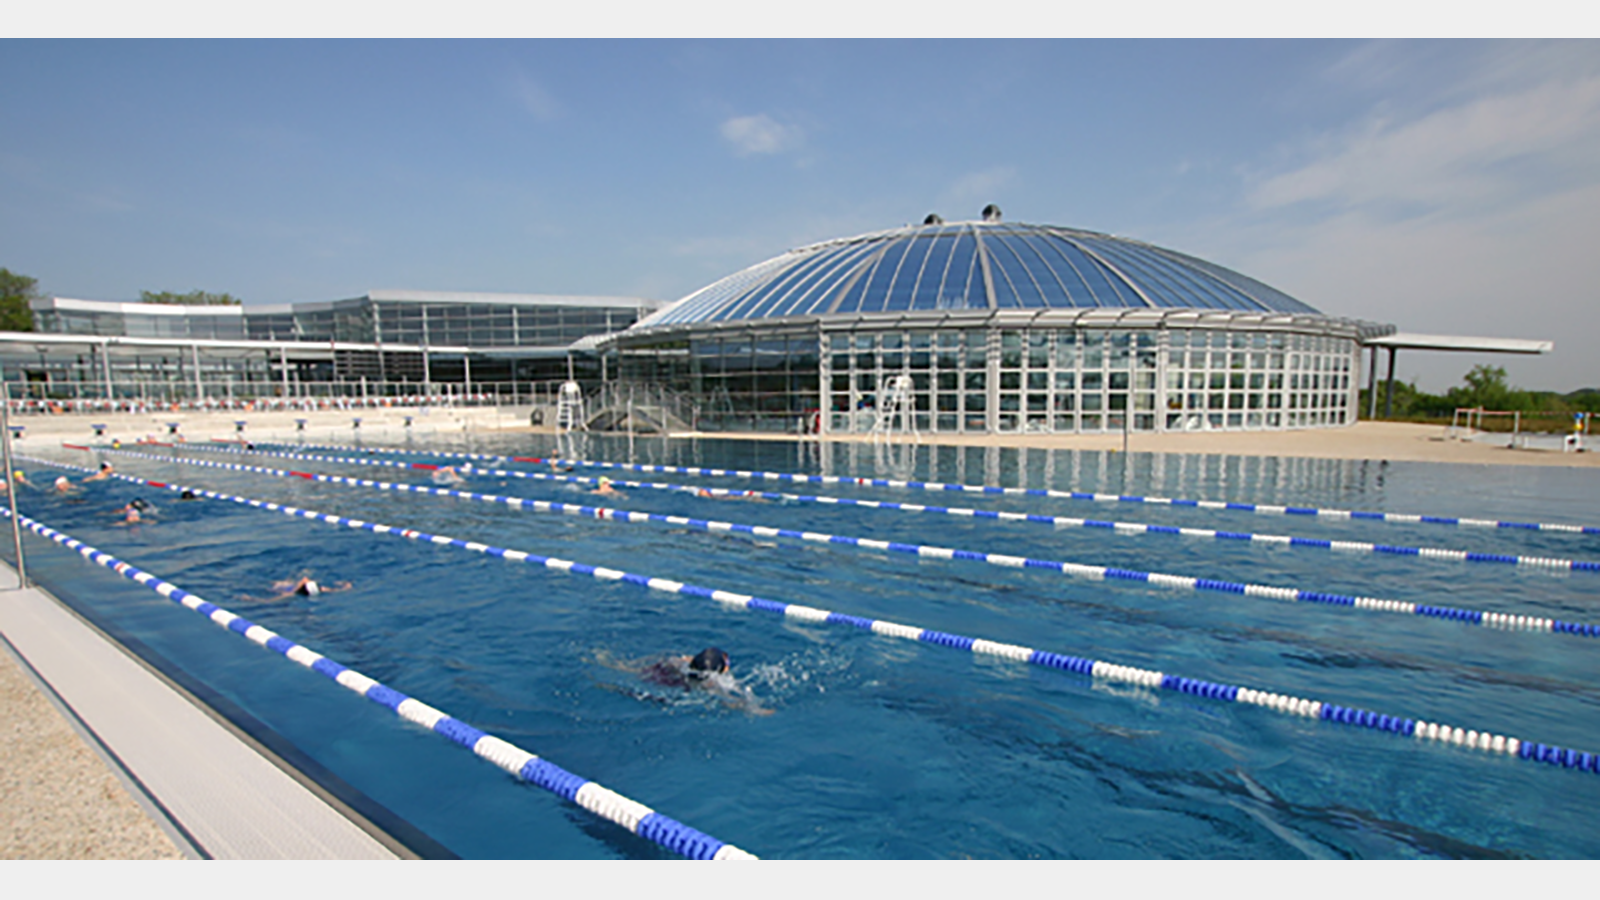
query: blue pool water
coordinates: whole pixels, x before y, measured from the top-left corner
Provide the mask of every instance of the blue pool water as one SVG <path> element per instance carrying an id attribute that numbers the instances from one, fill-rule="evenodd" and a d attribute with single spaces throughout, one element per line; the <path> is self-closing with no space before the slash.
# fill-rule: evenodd
<path id="1" fill-rule="evenodd" d="M 1590 857 L 1600 853 L 1600 776 L 1243 706 L 1129 686 L 830 625 L 816 625 L 459 551 L 111 481 L 65 499 L 25 489 L 21 511 L 558 764 L 761 857 Z M 820 545 L 517 511 L 501 506 L 118 457 L 119 471 L 857 615 L 1600 751 L 1600 640 L 1121 583 Z M 29 537 L 29 569 L 46 586 L 279 737 L 310 763 L 449 851 L 467 857 L 657 857 L 665 851 L 505 773 L 370 702 L 54 545 Z M 1587 470 L 854 445 L 594 439 L 581 449 L 588 458 L 964 482 L 1600 525 L 1600 476 Z M 1409 559 L 802 504 L 720 502 L 677 493 L 628 490 L 605 505 L 888 540 L 1600 623 L 1600 575 Z M 1600 560 L 1600 536 L 1373 523 L 1036 498 L 913 494 L 886 488 L 808 485 L 802 492 L 1531 555 Z M 737 676 L 774 714 L 761 717 L 630 675 L 627 664 L 714 644 L 730 651 Z M 192 457 L 425 484 L 427 472 L 183 451 Z M 596 501 L 572 487 L 520 479 L 472 478 L 473 491 L 572 502 Z M 355 588 L 319 598 L 264 602 L 272 583 L 302 571 Z M 532 456 L 554 452 L 551 440 L 524 436 L 429 446 Z M 114 508 L 141 493 L 161 507 L 155 524 L 116 528 Z M 734 478 L 670 478 L 726 488 L 763 485 Z M 88 456 L 57 450 L 52 457 L 85 465 Z"/>

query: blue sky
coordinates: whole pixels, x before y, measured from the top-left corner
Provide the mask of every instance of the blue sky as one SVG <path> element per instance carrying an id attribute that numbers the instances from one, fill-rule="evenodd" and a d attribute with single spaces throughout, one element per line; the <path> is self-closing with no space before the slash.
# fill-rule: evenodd
<path id="1" fill-rule="evenodd" d="M 251 302 L 335 299 L 378 288 L 640 295 L 667 300 L 798 244 L 916 221 L 931 210 L 959 220 L 996 201 L 1011 220 L 1068 225 L 1128 235 L 1214 260 L 1266 281 L 1330 313 L 1393 322 L 1404 330 L 1556 339 L 1557 352 L 1541 359 L 1402 354 L 1400 375 L 1439 390 L 1477 361 L 1502 362 L 1522 385 L 1563 390 L 1600 384 L 1600 104 L 1600 44 L 1593 42 L 1078 41 L 1005 42 L 537 41 L 486 42 L 17 41 L 0 42 L 0 102 L 11 139 L 0 150 L 0 265 L 37 277 L 46 293 L 97 299 L 135 299 L 141 289 L 228 291 Z"/>

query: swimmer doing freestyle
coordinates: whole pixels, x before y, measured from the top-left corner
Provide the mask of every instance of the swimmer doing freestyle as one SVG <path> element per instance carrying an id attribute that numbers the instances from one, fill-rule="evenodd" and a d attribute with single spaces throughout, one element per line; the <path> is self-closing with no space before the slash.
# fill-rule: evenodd
<path id="1" fill-rule="evenodd" d="M 634 674 L 651 684 L 688 691 L 703 691 L 718 698 L 729 706 L 759 716 L 771 715 L 773 710 L 762 707 L 749 688 L 739 684 L 732 675 L 730 658 L 726 652 L 716 647 L 707 647 L 694 656 L 678 655 L 652 659 L 641 662 L 613 662 L 603 657 L 598 660 L 609 667 Z"/>
<path id="2" fill-rule="evenodd" d="M 292 580 L 275 581 L 271 588 L 278 593 L 274 596 L 265 598 L 245 597 L 245 599 L 261 602 L 278 602 L 294 597 L 314 598 L 326 594 L 348 590 L 354 586 L 351 582 L 326 583 L 316 581 L 305 573 Z"/>

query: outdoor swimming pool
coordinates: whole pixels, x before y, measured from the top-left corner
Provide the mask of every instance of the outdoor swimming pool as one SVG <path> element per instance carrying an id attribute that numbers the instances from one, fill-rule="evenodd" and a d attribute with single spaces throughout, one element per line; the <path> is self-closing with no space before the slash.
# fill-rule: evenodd
<path id="1" fill-rule="evenodd" d="M 22 512 L 680 821 L 764 857 L 1236 857 L 1575 856 L 1600 854 L 1600 780 L 1594 773 L 872 633 L 849 625 L 811 622 L 239 505 L 112 480 L 68 498 L 23 489 Z M 633 523 L 121 455 L 118 472 L 848 614 L 1593 751 L 1600 750 L 1600 639 L 1134 582 L 671 524 Z M 667 851 L 498 769 L 382 708 L 42 539 L 28 538 L 29 572 L 60 597 L 145 647 L 296 749 L 314 770 L 334 777 L 447 851 L 467 857 L 656 857 Z M 1600 478 L 1584 470 L 725 441 L 590 439 L 564 451 L 589 459 L 897 478 L 1589 525 L 1599 524 Z M 746 503 L 641 487 L 598 498 L 575 483 L 469 473 L 468 491 L 1024 557 L 1595 623 L 1600 572 L 1457 561 L 784 500 Z M 578 469 L 561 477 L 595 476 L 1484 552 L 1600 561 L 1600 535 L 1397 523 L 1028 496 L 913 492 L 898 488 Z M 740 677 L 773 715 L 752 715 L 707 696 L 648 684 L 619 663 L 722 646 Z M 430 471 L 328 461 L 355 453 L 307 449 L 321 460 L 164 447 L 127 447 L 144 454 L 429 485 Z M 434 444 L 427 449 L 539 457 L 558 451 L 552 438 L 523 437 Z M 269 604 L 270 584 L 303 571 L 352 590 Z M 138 495 L 157 503 L 155 522 L 120 528 L 113 510 Z M 374 460 L 463 465 L 447 456 L 372 454 Z M 541 464 L 476 460 L 475 466 L 550 474 Z M 51 459 L 93 466 L 91 453 L 53 449 Z M 56 472 L 24 461 L 36 483 Z"/>

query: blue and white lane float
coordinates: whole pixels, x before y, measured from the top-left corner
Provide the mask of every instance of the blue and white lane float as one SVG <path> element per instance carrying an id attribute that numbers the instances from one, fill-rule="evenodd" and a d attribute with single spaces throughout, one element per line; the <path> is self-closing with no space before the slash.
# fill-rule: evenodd
<path id="1" fill-rule="evenodd" d="M 996 495 L 1032 496 L 1083 501 L 1131 503 L 1248 512 L 1260 514 L 1309 516 L 1330 519 L 1354 519 L 1406 524 L 1433 524 L 1470 527 L 1517 529 L 1579 534 L 1600 534 L 1600 526 L 1517 522 L 1459 517 L 1391 513 L 1327 508 L 1201 500 L 1161 497 L 930 482 L 746 470 L 641 464 L 542 457 L 515 457 L 461 454 L 460 458 L 510 459 L 521 462 L 580 466 L 614 470 L 716 477 L 730 477 L 801 483 L 837 484 L 928 491 L 950 491 Z M 455 458 L 454 453 L 383 448 L 343 447 L 330 445 L 330 449 L 363 452 L 404 453 Z"/>
<path id="2" fill-rule="evenodd" d="M 854 546 L 869 550 L 898 553 L 929 559 L 977 562 L 1007 568 L 1042 569 L 1088 580 L 1142 582 L 1159 586 L 1295 602 L 1314 603 L 1333 607 L 1443 619 L 1497 629 L 1600 637 L 1600 626 L 1545 618 L 1291 588 L 1261 585 L 922 545 L 650 513 L 476 493 L 449 488 L 406 484 L 241 464 L 117 451 L 122 454 L 155 461 L 387 490 L 457 498 L 504 505 L 524 511 L 565 514 L 611 522 L 645 523 L 692 528 L 710 533 L 738 533 L 764 538 L 780 538 L 816 543 Z M 30 461 L 88 472 L 89 468 L 21 456 Z M 118 474 L 122 478 L 143 483 L 143 479 Z M 401 464 L 410 467 L 430 468 L 420 464 Z"/>
<path id="3" fill-rule="evenodd" d="M 902 512 L 940 514 L 984 520 L 1019 522 L 1053 527 L 1110 530 L 1123 535 L 1161 535 L 1241 542 L 1282 547 L 1390 555 L 1403 558 L 1512 565 L 1561 571 L 1600 572 L 1600 562 L 1559 558 L 1467 551 L 1430 547 L 1415 547 L 1281 535 L 1157 525 L 1146 523 L 1096 520 L 957 507 L 932 506 L 821 495 L 804 495 L 778 492 L 737 490 L 668 483 L 619 480 L 613 483 L 625 488 L 697 493 L 700 489 L 715 497 L 740 497 L 808 504 L 832 505 Z M 229 448 L 220 451 L 298 460 L 407 469 L 434 470 L 437 466 L 396 461 L 265 451 L 240 451 Z M 462 466 L 459 473 L 583 484 L 595 484 L 595 478 L 501 469 L 482 469 L 468 465 Z M 131 453 L 120 449 L 102 449 L 111 453 Z M 83 445 L 62 445 L 81 450 Z"/>
<path id="4" fill-rule="evenodd" d="M 450 739 L 516 777 L 539 786 L 595 814 L 684 857 L 703 860 L 757 859 L 747 852 L 679 822 L 447 714 L 178 587 L 35 520 L 19 514 L 18 521 L 33 532 L 79 553 L 86 559 L 138 583 L 258 645 L 275 652 L 394 712 L 400 717 Z M 0 514 L 10 518 L 10 509 L 0 508 Z"/>
<path id="5" fill-rule="evenodd" d="M 762 611 L 805 623 L 849 626 L 883 636 L 990 656 L 1110 681 L 1175 692 L 1221 701 L 1262 707 L 1283 714 L 1343 724 L 1592 773 L 1600 774 L 1600 755 L 1480 730 L 1396 716 L 1322 701 L 1058 653 L 795 604 L 463 540 L 198 488 L 120 475 L 121 479 L 175 492 L 190 491 L 204 498 L 229 501 L 290 516 L 485 554 L 507 560 L 668 593 L 711 599 L 727 608 Z"/>

